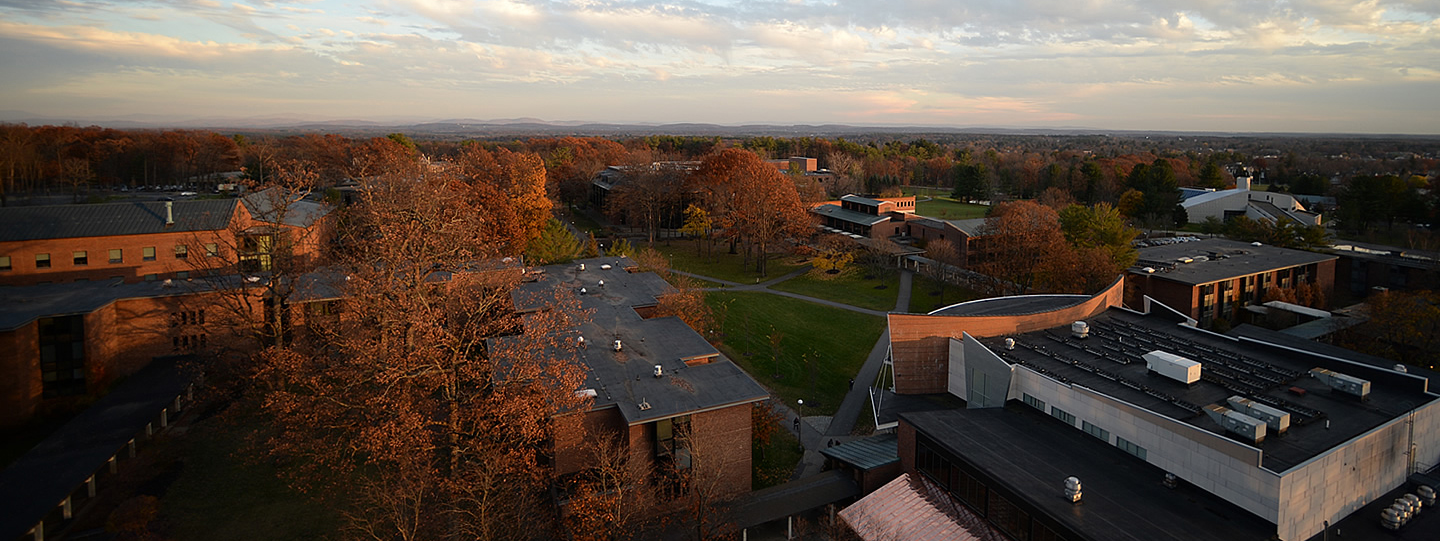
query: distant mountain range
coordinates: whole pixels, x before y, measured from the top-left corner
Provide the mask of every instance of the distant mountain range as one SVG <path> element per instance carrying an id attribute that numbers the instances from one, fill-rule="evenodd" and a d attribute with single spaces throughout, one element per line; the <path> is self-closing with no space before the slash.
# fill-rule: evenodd
<path id="1" fill-rule="evenodd" d="M 581 121 L 549 121 L 533 118 L 488 119 L 433 119 L 410 117 L 379 117 L 367 120 L 276 115 L 253 117 L 206 117 L 184 118 L 140 114 L 119 116 L 57 117 L 12 110 L 0 110 L 0 123 L 24 123 L 30 125 L 95 125 L 118 129 L 202 129 L 229 132 L 304 133 L 336 133 L 349 136 L 369 136 L 400 132 L 413 136 L 451 139 L 509 137 L 566 136 L 635 136 L 658 135 L 739 137 L 744 136 L 774 136 L 778 137 L 928 134 L 967 134 L 1075 136 L 1082 135 L 1208 137 L 1242 136 L 1251 137 L 1283 136 L 1288 137 L 1409 138 L 1438 139 L 1433 135 L 1203 132 L 1171 130 L 1117 130 L 1083 127 L 926 126 L 894 125 L 797 124 L 793 125 L 761 124 L 726 125 L 703 123 L 608 123 Z"/>

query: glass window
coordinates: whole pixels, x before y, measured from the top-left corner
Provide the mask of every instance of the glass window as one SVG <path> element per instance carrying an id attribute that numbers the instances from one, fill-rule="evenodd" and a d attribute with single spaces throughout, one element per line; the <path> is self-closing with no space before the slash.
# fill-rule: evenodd
<path id="1" fill-rule="evenodd" d="M 1073 427 L 1076 420 L 1075 416 L 1057 407 L 1052 406 L 1050 411 L 1051 415 L 1065 422 Z"/>
<path id="2" fill-rule="evenodd" d="M 1129 453 L 1143 460 L 1147 459 L 1147 453 L 1146 449 L 1117 436 L 1116 439 L 1116 446 Z"/>
<path id="3" fill-rule="evenodd" d="M 953 468 L 954 476 L 956 480 L 952 487 L 952 493 L 964 503 L 969 506 L 982 516 L 986 514 L 987 488 L 978 480 L 959 468 Z"/>
<path id="4" fill-rule="evenodd" d="M 951 465 L 947 459 L 925 442 L 918 442 L 916 453 L 916 467 L 942 487 L 949 488 Z"/>
<path id="5" fill-rule="evenodd" d="M 73 255 L 73 264 L 78 266 L 81 265 L 88 265 L 88 255 L 86 251 L 74 251 L 72 255 Z"/>
<path id="6" fill-rule="evenodd" d="M 206 257 L 214 257 L 218 256 L 218 245 L 215 243 L 205 243 Z"/>
<path id="7" fill-rule="evenodd" d="M 1099 427 L 1094 425 L 1087 421 L 1082 421 L 1082 430 L 1087 433 L 1103 440 L 1109 443 L 1109 432 Z"/>
<path id="8" fill-rule="evenodd" d="M 189 272 L 187 271 L 179 271 L 177 272 L 176 273 L 176 279 L 188 279 L 189 277 Z"/>
<path id="9" fill-rule="evenodd" d="M 11 256 L 0 256 L 0 271 L 6 271 L 11 270 Z"/>
<path id="10" fill-rule="evenodd" d="M 38 323 L 38 337 L 42 375 L 42 389 L 44 397 L 51 397 L 83 394 L 85 390 L 84 349 L 84 334 L 83 315 L 49 318 L 39 318 Z"/>
<path id="11" fill-rule="evenodd" d="M 188 256 L 188 247 L 185 245 L 177 245 L 174 247 L 175 253 L 175 257 L 178 259 L 186 259 Z"/>
<path id="12" fill-rule="evenodd" d="M 1022 393 L 1022 399 L 1024 403 L 1033 407 L 1043 412 L 1046 411 L 1046 403 L 1026 393 Z"/>
<path id="13" fill-rule="evenodd" d="M 145 275 L 144 276 L 144 280 L 147 281 L 154 281 L 158 280 L 158 274 L 147 274 Z"/>
<path id="14" fill-rule="evenodd" d="M 108 252 L 108 263 L 123 263 L 123 249 L 109 249 Z"/>
<path id="15" fill-rule="evenodd" d="M 41 253 L 35 255 L 36 268 L 50 268 L 50 254 L 46 253 Z"/>
<path id="16" fill-rule="evenodd" d="M 156 252 L 154 247 L 143 247 L 142 250 L 142 257 L 144 261 L 156 261 Z"/>
<path id="17" fill-rule="evenodd" d="M 1016 505 L 994 491 L 990 491 L 988 496 L 988 510 L 987 517 L 990 522 L 1009 535 L 1021 541 L 1029 541 L 1029 533 L 1030 517 Z"/>

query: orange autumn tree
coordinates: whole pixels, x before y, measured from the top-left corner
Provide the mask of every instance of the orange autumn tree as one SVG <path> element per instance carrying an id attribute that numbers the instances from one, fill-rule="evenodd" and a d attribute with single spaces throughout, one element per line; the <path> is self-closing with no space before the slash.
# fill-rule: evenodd
<path id="1" fill-rule="evenodd" d="M 1081 286 L 1076 273 L 1078 261 L 1076 252 L 1067 242 L 1061 229 L 1058 214 L 1054 209 L 1031 201 L 1016 201 L 995 205 L 981 230 L 980 244 L 983 248 L 979 263 L 972 265 L 978 272 L 997 279 L 995 293 L 1013 295 L 1031 292 L 1078 293 Z"/>
<path id="2" fill-rule="evenodd" d="M 705 157 L 693 178 L 693 183 L 716 217 L 718 225 L 732 241 L 742 241 L 756 249 L 756 271 L 766 275 L 769 248 L 787 238 L 805 236 L 811 232 L 811 223 L 801 203 L 794 183 L 773 166 L 766 163 L 753 153 L 742 149 L 726 149 Z"/>
<path id="3" fill-rule="evenodd" d="M 564 332 L 584 316 L 572 296 L 546 298 L 547 308 L 520 318 L 510 300 L 521 276 L 504 259 L 519 254 L 528 235 L 501 182 L 418 167 L 408 172 L 387 174 L 368 185 L 346 217 L 347 231 L 329 283 L 345 291 L 345 301 L 332 327 L 306 342 L 265 351 L 253 377 L 256 399 L 273 424 L 263 445 L 276 455 L 293 459 L 288 472 L 300 488 L 337 492 L 352 499 L 344 509 L 348 529 L 357 537 L 404 539 L 507 539 L 554 538 L 553 523 L 536 517 L 552 516 L 545 491 L 553 479 L 548 463 L 556 415 L 585 409 L 589 400 L 574 393 L 584 379 L 581 367 L 567 360 L 574 345 Z"/>
<path id="4" fill-rule="evenodd" d="M 509 206 L 526 237 L 526 243 L 538 237 L 546 221 L 552 217 L 552 205 L 546 187 L 546 172 L 544 164 L 538 155 L 528 152 L 513 152 L 500 148 L 490 151 L 477 144 L 464 145 L 455 159 L 465 180 L 471 184 L 487 184 L 494 188 Z"/>

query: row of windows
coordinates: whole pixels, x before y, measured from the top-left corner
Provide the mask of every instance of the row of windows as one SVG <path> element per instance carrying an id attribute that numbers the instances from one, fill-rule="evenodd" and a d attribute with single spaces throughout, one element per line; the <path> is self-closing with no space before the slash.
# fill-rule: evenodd
<path id="1" fill-rule="evenodd" d="M 1046 403 L 1026 393 L 1022 393 L 1022 401 L 1026 404 L 1039 410 L 1042 412 L 1046 411 Z"/>
<path id="2" fill-rule="evenodd" d="M 34 260 L 36 269 L 51 268 L 52 264 L 51 253 L 37 253 Z M 72 264 L 76 266 L 84 266 L 89 264 L 89 256 L 88 251 L 72 251 Z M 125 258 L 123 249 L 109 249 L 107 255 L 107 261 L 112 264 L 123 263 Z M 140 252 L 143 261 L 157 261 L 155 247 L 143 247 Z M 174 245 L 174 259 L 183 260 L 188 258 L 188 245 Z M 13 266 L 11 256 L 0 256 L 0 271 L 12 270 Z M 217 243 L 205 243 L 206 257 L 215 257 L 219 255 Z"/>
<path id="3" fill-rule="evenodd" d="M 175 312 L 171 314 L 171 326 L 190 325 L 203 325 L 205 322 L 205 311 L 203 310 L 185 311 Z"/>
<path id="4" fill-rule="evenodd" d="M 1143 460 L 1147 459 L 1147 449 L 1116 435 L 1115 445 L 1125 451 Z M 1081 421 L 1081 427 L 1083 431 L 1109 443 L 1110 432 L 1087 421 Z M 1075 426 L 1076 416 L 1052 406 L 1049 411 L 1051 415 L 1071 426 Z M 1023 394 L 1023 398 L 1026 403 L 1043 411 L 1045 403 L 1027 394 Z"/>
<path id="5" fill-rule="evenodd" d="M 197 335 L 188 335 L 172 337 L 173 347 L 173 351 L 188 351 L 194 349 L 201 349 L 205 347 L 207 343 L 207 335 L 203 334 Z"/>
<path id="6" fill-rule="evenodd" d="M 946 454 L 922 436 L 916 447 L 916 468 L 939 486 L 948 490 L 949 494 L 1012 538 L 1021 541 L 1061 541 L 1060 535 L 999 492 L 986 486 L 982 480 L 969 474 Z"/>

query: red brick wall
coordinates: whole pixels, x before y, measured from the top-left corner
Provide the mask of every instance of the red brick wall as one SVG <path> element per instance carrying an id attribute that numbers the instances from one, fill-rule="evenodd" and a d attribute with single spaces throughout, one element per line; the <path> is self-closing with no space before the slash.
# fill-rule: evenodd
<path id="1" fill-rule="evenodd" d="M 0 243 L 0 255 L 10 255 L 13 269 L 0 272 L 0 285 L 33 285 L 43 281 L 52 283 L 71 282 L 80 279 L 95 281 L 121 277 L 127 282 L 139 282 L 148 274 L 157 274 L 161 278 L 172 278 L 175 272 L 204 270 L 221 261 L 233 261 L 233 256 L 209 258 L 205 256 L 205 243 L 216 243 L 223 252 L 228 243 L 221 240 L 223 231 L 204 231 L 138 235 L 128 235 L 38 240 Z M 50 268 L 37 268 L 35 258 L 38 253 L 49 253 Z M 73 253 L 77 251 L 86 251 L 88 260 L 86 265 L 74 265 Z M 122 249 L 122 263 L 110 263 L 108 258 L 110 249 Z M 188 250 L 186 259 L 176 259 L 175 249 L 176 245 L 186 245 Z M 152 261 L 144 261 L 142 250 L 147 247 L 154 247 L 156 258 Z"/>
<path id="2" fill-rule="evenodd" d="M 557 474 L 563 475 L 579 471 L 589 467 L 593 464 L 594 445 L 603 438 L 611 438 L 627 433 L 624 420 L 618 409 L 612 407 L 598 410 L 591 410 L 584 413 L 561 416 L 555 419 L 555 465 Z"/>
<path id="3" fill-rule="evenodd" d="M 979 338 L 1046 329 L 1064 325 L 1092 316 L 1110 307 L 1120 305 L 1124 281 L 1118 280 L 1110 287 L 1078 305 L 1050 312 L 1013 316 L 933 316 L 917 314 L 888 314 L 888 320 L 896 390 L 897 394 L 922 394 L 946 392 L 948 381 L 948 338 L 960 339 L 963 332 Z"/>
<path id="4" fill-rule="evenodd" d="M 694 450 L 692 452 L 697 462 L 702 461 L 719 462 L 720 475 L 719 486 L 722 493 L 733 495 L 748 492 L 751 487 L 751 413 L 752 403 L 739 405 L 692 415 L 691 426 Z"/>
<path id="5" fill-rule="evenodd" d="M 905 420 L 901 419 L 897 426 L 897 433 L 898 445 L 897 452 L 900 459 L 900 469 L 902 473 L 913 473 L 915 470 L 915 451 L 916 447 L 915 430 L 912 425 L 909 425 Z"/>
<path id="6" fill-rule="evenodd" d="M 0 332 L 0 427 L 11 427 L 22 424 L 36 414 L 40 403 L 42 392 L 38 348 L 38 329 L 36 323 L 32 322 L 12 331 Z"/>

